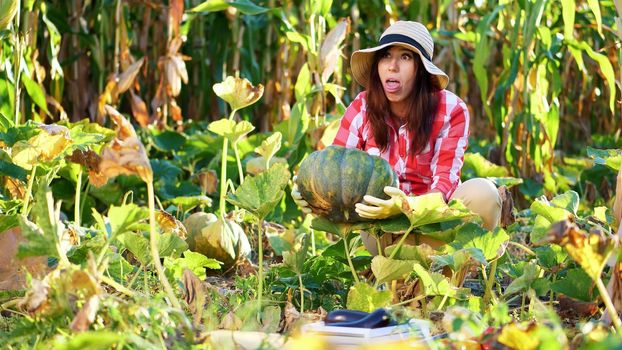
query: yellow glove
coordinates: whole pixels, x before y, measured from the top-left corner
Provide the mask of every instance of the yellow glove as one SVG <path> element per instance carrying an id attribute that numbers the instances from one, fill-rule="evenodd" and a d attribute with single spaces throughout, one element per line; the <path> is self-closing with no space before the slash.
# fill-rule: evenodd
<path id="1" fill-rule="evenodd" d="M 293 179 L 293 186 L 290 194 L 295 202 L 303 213 L 306 214 L 310 214 L 311 212 L 308 202 L 303 199 L 299 191 L 298 187 L 296 183 L 296 176 L 294 176 Z"/>
<path id="2" fill-rule="evenodd" d="M 404 192 L 398 188 L 390 186 L 384 187 L 384 192 L 392 198 L 384 200 L 368 195 L 364 196 L 364 202 L 368 204 L 358 203 L 355 206 L 355 210 L 360 217 L 370 219 L 383 219 L 394 216 L 402 213 L 400 206 L 401 206 L 400 198 L 407 198 Z"/>

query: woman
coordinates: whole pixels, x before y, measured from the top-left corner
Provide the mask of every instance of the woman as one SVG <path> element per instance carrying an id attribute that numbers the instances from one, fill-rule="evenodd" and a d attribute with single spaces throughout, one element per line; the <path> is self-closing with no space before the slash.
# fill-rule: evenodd
<path id="1" fill-rule="evenodd" d="M 380 156 L 389 162 L 398 176 L 400 188 L 385 187 L 385 193 L 395 198 L 402 191 L 410 196 L 438 192 L 446 200 L 458 198 L 473 212 L 481 215 L 486 229 L 492 229 L 498 225 L 501 214 L 501 199 L 494 184 L 487 179 L 477 178 L 461 183 L 460 174 L 469 133 L 469 114 L 465 103 L 452 92 L 444 90 L 448 83 L 448 76 L 432 63 L 433 41 L 426 27 L 416 21 L 398 21 L 385 30 L 380 39 L 378 46 L 354 52 L 351 58 L 351 71 L 356 81 L 366 89 L 358 95 L 345 112 L 333 144 L 363 150 L 370 154 Z M 365 195 L 364 202 L 356 204 L 355 210 L 362 217 L 370 219 L 382 219 L 400 214 L 401 210 L 392 199 L 385 200 Z M 367 249 L 375 256 L 378 252 L 375 238 L 362 232 L 361 237 Z M 305 213 L 311 212 L 307 203 L 301 197 L 295 185 L 291 195 Z M 384 234 L 379 245 L 384 248 L 392 243 L 399 235 Z M 436 247 L 444 243 L 422 236 L 418 241 Z"/>

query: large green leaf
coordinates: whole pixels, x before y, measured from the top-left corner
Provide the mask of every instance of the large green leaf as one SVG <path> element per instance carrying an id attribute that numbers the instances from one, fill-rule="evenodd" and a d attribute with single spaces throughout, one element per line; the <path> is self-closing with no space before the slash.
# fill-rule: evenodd
<path id="1" fill-rule="evenodd" d="M 450 254 L 433 256 L 431 257 L 434 263 L 434 268 L 440 268 L 445 266 L 449 266 L 453 271 L 457 271 L 465 267 L 471 266 L 474 264 L 480 265 L 479 264 L 487 265 L 486 259 L 481 250 L 477 248 L 467 248 L 465 249 L 460 249 Z"/>
<path id="2" fill-rule="evenodd" d="M 558 208 L 562 208 L 576 215 L 579 205 L 580 199 L 578 193 L 571 190 L 556 196 L 550 201 L 550 204 Z"/>
<path id="3" fill-rule="evenodd" d="M 379 283 L 389 282 L 395 280 L 402 278 L 406 275 L 410 274 L 413 270 L 413 266 L 416 261 L 412 260 L 398 260 L 392 259 L 379 255 L 377 255 L 372 259 L 371 268 L 374 275 Z"/>
<path id="4" fill-rule="evenodd" d="M 429 268 L 436 252 L 435 250 L 428 245 L 412 245 L 404 244 L 396 254 L 393 259 L 402 260 L 408 260 L 419 263 L 426 268 Z M 397 245 L 396 243 L 395 245 L 391 245 L 385 248 L 385 251 L 388 256 L 390 256 Z"/>
<path id="5" fill-rule="evenodd" d="M 133 254 L 142 265 L 147 266 L 151 261 L 150 247 L 150 243 L 148 239 L 141 234 L 127 232 L 116 237 L 123 245 L 127 249 Z"/>
<path id="6" fill-rule="evenodd" d="M 43 110 L 47 112 L 47 104 L 44 90 L 38 83 L 33 80 L 26 74 L 21 74 L 22 81 L 28 94 L 36 105 Z"/>
<path id="7" fill-rule="evenodd" d="M 422 283 L 424 292 L 426 296 L 432 296 L 436 295 L 441 296 L 455 297 L 458 289 L 451 285 L 449 279 L 445 276 L 439 273 L 434 272 L 430 272 L 422 266 L 416 263 L 415 263 L 413 267 L 414 272 L 416 273 Z"/>
<path id="8" fill-rule="evenodd" d="M 239 186 L 233 194 L 228 194 L 227 200 L 231 203 L 247 210 L 261 219 L 265 218 L 276 206 L 280 202 L 284 192 L 283 190 L 289 181 L 290 177 L 290 173 L 286 165 L 278 163 L 254 177 L 248 177 L 243 184 Z"/>
<path id="9" fill-rule="evenodd" d="M 509 295 L 515 293 L 523 291 L 526 292 L 530 289 L 534 289 L 534 284 L 540 277 L 541 268 L 534 262 L 530 262 L 526 264 L 523 270 L 523 274 L 510 283 L 505 290 L 505 295 Z"/>
<path id="10" fill-rule="evenodd" d="M 537 247 L 533 249 L 540 265 L 541 266 L 547 269 L 552 269 L 564 263 L 568 259 L 568 254 L 563 250 L 561 246 L 554 244 L 550 244 L 542 247 Z"/>
<path id="11" fill-rule="evenodd" d="M 504 244 L 509 240 L 509 236 L 502 228 L 497 228 L 493 231 L 489 231 L 474 223 L 468 223 L 461 227 L 456 235 L 455 240 L 443 248 L 450 254 L 460 249 L 477 248 L 482 252 L 487 261 L 495 258 L 504 252 Z"/>
<path id="12" fill-rule="evenodd" d="M 571 212 L 563 208 L 559 208 L 552 205 L 545 199 L 542 200 L 538 199 L 532 203 L 531 208 L 532 213 L 540 215 L 551 223 L 552 223 L 567 219 L 574 216 Z"/>
<path id="13" fill-rule="evenodd" d="M 102 350 L 114 348 L 116 344 L 124 344 L 128 336 L 124 334 L 110 331 L 105 331 L 101 330 L 99 331 L 89 331 L 73 334 L 71 336 L 61 337 L 59 336 L 54 342 L 53 349 L 64 350 L 79 350 L 83 349 Z"/>
<path id="14" fill-rule="evenodd" d="M 110 237 L 113 239 L 119 235 L 124 233 L 138 230 L 143 227 L 140 222 L 148 218 L 148 210 L 145 208 L 137 206 L 136 204 L 131 203 L 129 204 L 125 204 L 121 206 L 110 206 L 108 213 L 108 218 L 110 223 L 111 233 Z"/>
<path id="15" fill-rule="evenodd" d="M 594 301 L 599 292 L 596 289 L 595 283 L 586 272 L 579 268 L 571 269 L 567 271 L 566 276 L 552 283 L 551 288 L 554 292 L 561 293 L 572 298 L 587 302 Z"/>
<path id="16" fill-rule="evenodd" d="M 0 234 L 1 234 L 7 230 L 17 226 L 19 226 L 19 219 L 17 215 L 8 215 L 0 214 Z"/>
<path id="17" fill-rule="evenodd" d="M 173 276 L 178 279 L 181 279 L 184 269 L 187 268 L 190 270 L 201 279 L 205 279 L 206 275 L 205 268 L 214 269 L 221 269 L 221 263 L 214 259 L 208 258 L 204 255 L 196 252 L 186 251 L 183 254 L 183 258 L 170 258 L 168 257 L 164 259 L 164 266 L 166 269 L 171 271 Z"/>
<path id="18" fill-rule="evenodd" d="M 491 162 L 478 153 L 466 153 L 464 160 L 463 173 L 468 174 L 472 173 L 471 177 L 506 177 L 510 174 L 507 168 L 497 165 Z"/>
<path id="19" fill-rule="evenodd" d="M 27 176 L 28 172 L 23 168 L 11 162 L 6 161 L 0 159 L 0 176 L 8 176 L 19 180 L 25 183 L 27 180 Z"/>
<path id="20" fill-rule="evenodd" d="M 292 250 L 283 252 L 283 263 L 287 266 L 293 271 L 298 274 L 302 274 L 305 261 L 307 260 L 307 255 L 310 245 L 310 239 L 308 238 L 308 234 L 304 234 L 302 238 L 299 243 L 295 244 Z"/>
<path id="21" fill-rule="evenodd" d="M 562 15 L 564 23 L 564 38 L 574 38 L 574 33 L 575 15 L 576 7 L 575 0 L 561 0 L 562 8 Z"/>
<path id="22" fill-rule="evenodd" d="M 156 134 L 155 133 L 153 137 L 154 145 L 159 149 L 166 152 L 173 152 L 178 151 L 184 148 L 187 139 L 184 134 L 169 130 Z"/>
<path id="23" fill-rule="evenodd" d="M 383 291 L 379 291 L 372 286 L 363 282 L 355 284 L 349 289 L 347 300 L 347 308 L 351 310 L 357 310 L 367 312 L 371 312 L 379 308 L 389 306 L 392 300 L 392 296 L 391 292 L 387 290 Z"/>
<path id="24" fill-rule="evenodd" d="M 593 158 L 595 163 L 598 164 L 605 165 L 613 170 L 618 171 L 622 162 L 622 150 L 618 149 L 607 149 L 605 150 L 601 149 L 597 149 L 587 146 L 587 155 L 592 158 Z"/>
<path id="25" fill-rule="evenodd" d="M 188 245 L 185 240 L 178 236 L 174 233 L 170 232 L 166 232 L 158 236 L 158 249 L 160 257 L 168 257 L 179 258 L 183 252 L 188 249 Z"/>
<path id="26" fill-rule="evenodd" d="M 54 237 L 47 236 L 41 228 L 23 216 L 19 216 L 19 222 L 24 242 L 20 243 L 18 249 L 17 258 L 23 258 L 33 256 L 39 256 L 58 257 L 58 253 L 56 249 Z"/>
<path id="27" fill-rule="evenodd" d="M 414 228 L 429 224 L 450 221 L 460 219 L 472 216 L 471 212 L 459 201 L 453 200 L 447 204 L 440 193 L 429 193 L 424 195 L 414 196 L 397 196 L 393 198 L 397 203 L 401 203 L 401 207 L 402 211 L 409 220 L 411 228 Z"/>

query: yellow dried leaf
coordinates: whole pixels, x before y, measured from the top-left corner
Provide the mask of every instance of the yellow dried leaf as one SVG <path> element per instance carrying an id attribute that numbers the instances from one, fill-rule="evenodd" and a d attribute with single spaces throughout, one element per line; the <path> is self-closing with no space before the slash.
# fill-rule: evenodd
<path id="1" fill-rule="evenodd" d="M 12 149 L 12 158 L 14 163 L 26 169 L 31 169 L 33 165 L 43 162 L 51 161 L 59 155 L 63 153 L 72 142 L 69 131 L 66 127 L 57 125 L 45 125 L 43 124 L 39 126 L 43 131 L 32 137 L 27 141 L 20 141 L 16 142 Z"/>
<path id="2" fill-rule="evenodd" d="M 160 227 L 164 232 L 170 232 L 184 239 L 186 239 L 187 233 L 185 226 L 178 220 L 172 215 L 165 211 L 158 210 L 156 213 L 156 220 Z"/>
<path id="3" fill-rule="evenodd" d="M 117 125 L 116 134 L 116 138 L 102 150 L 101 159 L 99 166 L 99 172 L 106 180 L 122 174 L 139 176 L 144 182 L 151 182 L 153 178 L 153 173 L 144 147 L 138 138 L 133 127 L 130 122 L 112 107 L 106 105 L 106 110 Z"/>
<path id="4" fill-rule="evenodd" d="M 238 110 L 254 103 L 262 97 L 264 88 L 260 83 L 256 88 L 246 79 L 229 76 L 221 83 L 214 84 L 213 89 L 217 96 L 218 96 L 227 102 L 233 110 Z"/>
<path id="5" fill-rule="evenodd" d="M 530 331 L 532 327 L 530 326 L 526 327 L 526 329 L 517 324 L 509 324 L 502 329 L 501 333 L 498 338 L 499 342 L 513 349 L 520 350 L 533 350 L 537 348 L 540 342 L 539 338 L 532 335 Z"/>
<path id="6" fill-rule="evenodd" d="M 204 193 L 209 194 L 213 194 L 217 192 L 219 180 L 218 179 L 218 175 L 215 171 L 210 169 L 210 170 L 203 171 L 198 173 L 197 176 L 198 181 Z"/>
<path id="7" fill-rule="evenodd" d="M 99 308 L 99 301 L 100 299 L 98 295 L 94 295 L 89 298 L 80 310 L 76 315 L 70 326 L 70 329 L 76 332 L 82 332 L 88 330 L 90 325 L 94 322 L 97 312 Z"/>

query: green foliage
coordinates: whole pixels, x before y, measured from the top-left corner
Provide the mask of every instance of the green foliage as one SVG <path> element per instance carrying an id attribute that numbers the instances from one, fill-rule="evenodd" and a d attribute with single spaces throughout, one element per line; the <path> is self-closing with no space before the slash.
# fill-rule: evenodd
<path id="1" fill-rule="evenodd" d="M 367 312 L 371 312 L 379 308 L 388 306 L 392 299 L 392 295 L 390 291 L 380 291 L 369 285 L 363 282 L 355 284 L 351 287 L 348 293 L 347 304 L 347 309 L 356 310 Z"/>

